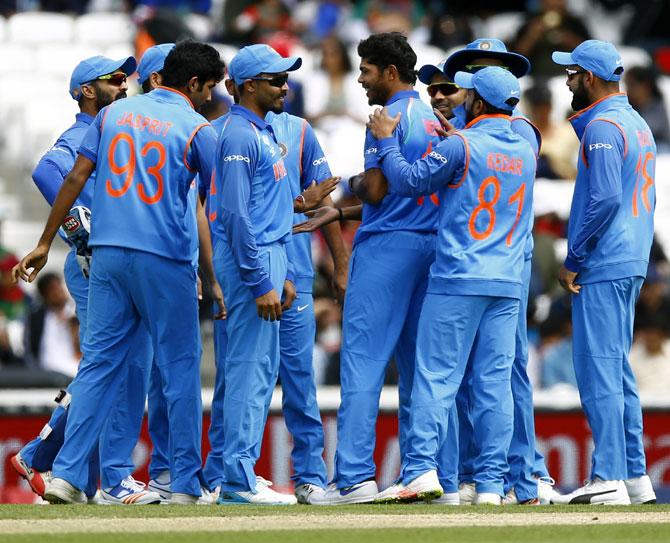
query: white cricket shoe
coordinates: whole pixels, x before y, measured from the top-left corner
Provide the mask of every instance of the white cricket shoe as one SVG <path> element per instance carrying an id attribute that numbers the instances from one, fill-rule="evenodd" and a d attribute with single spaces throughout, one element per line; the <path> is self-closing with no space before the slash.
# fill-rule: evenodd
<path id="1" fill-rule="evenodd" d="M 533 498 L 520 502 L 519 501 L 514 488 L 511 488 L 502 500 L 502 505 L 517 505 L 536 506 L 541 504 L 539 498 Z"/>
<path id="2" fill-rule="evenodd" d="M 493 493 L 489 493 L 483 492 L 485 493 L 477 493 L 475 501 L 475 505 L 493 505 L 498 506 L 502 505 L 502 497 L 497 494 Z"/>
<path id="3" fill-rule="evenodd" d="M 160 495 L 161 499 L 167 502 L 171 499 L 170 474 L 169 469 L 162 472 L 154 479 L 149 480 L 148 485 L 147 484 L 149 490 L 155 492 Z"/>
<path id="4" fill-rule="evenodd" d="M 292 495 L 279 493 L 271 489 L 273 483 L 258 476 L 256 477 L 256 488 L 252 491 L 229 491 L 221 490 L 216 503 L 223 505 L 293 505 L 297 504 L 296 497 Z"/>
<path id="5" fill-rule="evenodd" d="M 428 503 L 439 505 L 443 505 L 460 506 L 460 496 L 458 492 L 453 492 L 451 493 L 443 493 L 441 497 L 432 500 Z"/>
<path id="6" fill-rule="evenodd" d="M 443 490 L 439 482 L 436 470 L 430 470 L 417 477 L 405 485 L 400 481 L 381 492 L 375 498 L 374 503 L 410 503 L 416 501 L 430 501 L 440 498 L 443 494 Z"/>
<path id="7" fill-rule="evenodd" d="M 298 503 L 305 504 L 312 504 L 314 500 L 322 499 L 325 493 L 325 489 L 317 485 L 309 483 L 297 485 L 295 488 L 294 493 Z"/>
<path id="8" fill-rule="evenodd" d="M 78 489 L 65 480 L 60 478 L 54 478 L 47 484 L 43 498 L 52 504 L 87 504 L 88 500 L 84 492 Z"/>
<path id="9" fill-rule="evenodd" d="M 656 496 L 650 479 L 648 475 L 645 475 L 640 477 L 623 480 L 632 505 L 649 504 L 656 504 Z"/>
<path id="10" fill-rule="evenodd" d="M 337 505 L 367 503 L 372 503 L 378 494 L 378 488 L 375 480 L 370 480 L 338 489 L 335 483 L 329 484 L 322 495 L 313 497 L 311 501 L 311 505 Z"/>
<path id="11" fill-rule="evenodd" d="M 170 474 L 169 470 L 165 470 L 158 475 L 155 479 L 151 479 L 147 486 L 150 491 L 157 493 L 160 497 L 163 504 L 183 504 L 212 505 L 216 503 L 218 494 L 214 494 L 202 485 L 200 489 L 202 494 L 199 497 L 181 493 L 175 493 L 180 495 L 175 502 L 173 498 L 171 488 Z M 196 498 L 195 501 L 191 498 Z"/>
<path id="12" fill-rule="evenodd" d="M 557 499 L 560 499 L 561 494 L 555 489 L 555 481 L 552 477 L 546 476 L 537 478 L 539 505 L 548 505 L 552 503 Z"/>
<path id="13" fill-rule="evenodd" d="M 460 505 L 474 505 L 477 495 L 475 483 L 460 483 L 458 494 L 459 492 Z"/>
<path id="14" fill-rule="evenodd" d="M 596 477 L 595 479 L 585 482 L 585 485 L 568 494 L 558 496 L 552 499 L 552 503 L 559 504 L 594 504 L 617 505 L 630 505 L 630 500 L 626 488 L 622 480 L 618 480 L 606 481 Z"/>
<path id="15" fill-rule="evenodd" d="M 157 493 L 150 490 L 146 490 L 146 484 L 135 480 L 132 476 L 127 476 L 117 486 L 102 489 L 101 494 L 101 504 L 108 505 L 138 505 L 159 504 L 161 501 L 161 496 Z"/>

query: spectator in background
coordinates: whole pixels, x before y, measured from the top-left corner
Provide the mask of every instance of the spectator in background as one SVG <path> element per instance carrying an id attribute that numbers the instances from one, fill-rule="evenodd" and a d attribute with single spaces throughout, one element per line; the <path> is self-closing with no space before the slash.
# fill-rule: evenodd
<path id="1" fill-rule="evenodd" d="M 670 385 L 670 344 L 667 314 L 657 313 L 642 326 L 639 326 L 636 335 L 629 357 L 632 368 L 636 378 L 639 393 L 653 393 L 666 394 Z"/>
<path id="2" fill-rule="evenodd" d="M 581 42 L 590 38 L 589 32 L 580 19 L 570 14 L 567 9 L 566 0 L 541 0 L 539 13 L 527 15 L 526 20 L 519 30 L 513 43 L 512 50 L 526 56 L 532 63 L 531 75 L 535 77 L 548 77 L 565 74 L 563 68 L 553 63 L 551 59 L 552 52 L 556 50 L 572 50 Z"/>
<path id="3" fill-rule="evenodd" d="M 662 94 L 658 85 L 655 71 L 652 68 L 637 66 L 625 70 L 624 77 L 629 101 L 632 106 L 646 121 L 654 137 L 659 152 L 670 151 L 670 125 Z"/>
<path id="4" fill-rule="evenodd" d="M 330 37 L 323 40 L 320 47 L 321 59 L 319 70 L 314 72 L 309 83 L 310 92 L 305 95 L 305 112 L 311 123 L 318 127 L 326 117 L 348 117 L 357 122 L 365 123 L 370 109 L 366 106 L 365 94 L 357 80 L 346 46 L 341 40 L 335 37 Z"/>
<path id="5" fill-rule="evenodd" d="M 26 300 L 24 292 L 19 286 L 14 284 L 11 272 L 12 269 L 19 261 L 15 255 L 1 247 L 0 248 L 0 315 L 2 315 L 8 320 L 21 320 L 24 315 L 26 307 Z"/>
<path id="6" fill-rule="evenodd" d="M 546 85 L 541 83 L 535 85 L 524 92 L 523 98 L 527 105 L 527 111 L 530 119 L 540 131 L 542 138 L 542 144 L 537 169 L 537 178 L 574 180 L 576 176 L 576 165 L 579 148 L 579 141 L 575 136 L 574 131 L 567 121 L 563 121 L 557 124 L 553 122 L 551 117 L 552 107 L 552 94 Z"/>
<path id="7" fill-rule="evenodd" d="M 51 271 L 40 275 L 36 285 L 41 299 L 41 303 L 32 308 L 27 316 L 25 331 L 25 353 L 28 364 L 46 370 L 57 372 L 72 377 L 77 373 L 80 357 L 78 346 L 73 342 L 72 320 L 74 316 L 74 305 L 68 294 L 61 276 Z"/>
<path id="8" fill-rule="evenodd" d="M 540 338 L 539 353 L 541 368 L 541 384 L 544 389 L 560 386 L 569 386 L 577 390 L 577 383 L 572 358 L 572 328 L 568 298 L 562 297 L 554 302 L 547 319 L 540 324 L 539 330 Z"/>
<path id="9" fill-rule="evenodd" d="M 280 0 L 261 0 L 251 3 L 238 15 L 234 19 L 232 23 L 232 30 L 237 36 L 240 42 L 246 44 L 264 42 L 274 34 L 278 32 L 290 32 L 292 28 L 291 15 L 285 4 Z"/>

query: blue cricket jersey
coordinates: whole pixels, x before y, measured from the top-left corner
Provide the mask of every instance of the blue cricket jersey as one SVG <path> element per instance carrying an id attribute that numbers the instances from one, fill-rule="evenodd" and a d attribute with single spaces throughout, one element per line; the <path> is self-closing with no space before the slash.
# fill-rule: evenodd
<path id="1" fill-rule="evenodd" d="M 228 245 L 238 266 L 243 283 L 250 288 L 254 297 L 259 297 L 273 289 L 269 271 L 265 269 L 259 257 L 258 247 L 278 242 L 285 243 L 290 242 L 293 219 L 293 208 L 291 190 L 281 150 L 271 125 L 243 106 L 233 105 L 223 124 L 217 145 L 215 175 L 216 208 L 210 208 L 210 213 L 217 213 L 214 225 L 217 241 Z"/>
<path id="2" fill-rule="evenodd" d="M 577 283 L 587 283 L 613 280 L 635 276 L 645 277 L 653 236 L 653 216 L 656 200 L 654 179 L 656 155 L 656 146 L 648 125 L 630 105 L 625 93 L 616 93 L 606 97 L 574 115 L 570 120 L 581 142 L 580 157 L 568 228 L 568 255 L 565 261 L 566 269 L 578 273 Z"/>
<path id="3" fill-rule="evenodd" d="M 395 137 L 379 141 L 379 155 L 391 192 L 407 196 L 427 195 L 439 190 L 440 204 L 436 260 L 431 267 L 428 291 L 442 294 L 498 296 L 520 298 L 522 291 L 522 275 L 527 237 L 530 229 L 532 196 L 536 167 L 536 157 L 528 142 L 512 130 L 510 118 L 502 115 L 483 115 L 471 122 L 464 130 L 442 141 L 426 157 L 411 164 L 400 153 Z"/>
<path id="4" fill-rule="evenodd" d="M 212 126 L 195 111 L 189 99 L 178 91 L 160 86 L 150 93 L 121 100 L 106 107 L 99 113 L 87 133 L 79 151 L 84 156 L 96 163 L 97 177 L 93 195 L 90 246 L 115 246 L 147 251 L 173 260 L 192 261 L 195 213 L 188 201 L 195 175 L 199 172 L 207 179 L 211 176 L 212 161 L 216 140 Z"/>
<path id="5" fill-rule="evenodd" d="M 332 176 L 322 149 L 310 124 L 304 119 L 287 113 L 277 114 L 269 112 L 264 119 L 272 125 L 277 140 L 281 149 L 288 176 L 287 180 L 290 186 L 292 201 L 296 197 L 314 181 L 320 182 Z M 286 245 L 287 255 L 292 266 L 295 279 L 295 284 L 297 292 L 312 292 L 314 273 L 311 248 L 311 235 L 299 235 L 292 237 L 290 242 Z M 307 220 L 306 214 L 294 213 L 293 218 L 294 225 Z"/>
<path id="6" fill-rule="evenodd" d="M 361 224 L 356 234 L 355 243 L 360 242 L 371 234 L 402 230 L 421 232 L 436 232 L 439 201 L 433 196 L 423 196 L 416 199 L 408 199 L 396 194 L 388 194 L 378 205 L 364 204 Z M 400 152 L 406 161 L 411 163 L 428 154 L 440 141 L 435 129 L 440 126 L 431 108 L 420 100 L 418 91 L 400 91 L 392 96 L 386 104 L 390 116 L 394 117 L 400 112 L 401 118 L 393 137 L 399 146 Z M 381 160 L 378 153 L 379 143 L 368 129 L 366 135 L 364 164 L 365 170 L 381 167 Z"/>

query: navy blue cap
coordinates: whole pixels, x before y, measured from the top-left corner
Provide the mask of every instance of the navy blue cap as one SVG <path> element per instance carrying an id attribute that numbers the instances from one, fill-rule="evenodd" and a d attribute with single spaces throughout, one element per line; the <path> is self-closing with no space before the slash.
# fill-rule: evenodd
<path id="1" fill-rule="evenodd" d="M 229 74 L 236 84 L 240 85 L 245 81 L 254 77 L 262 73 L 267 73 L 271 74 L 297 70 L 302 64 L 302 59 L 299 57 L 283 57 L 267 44 L 255 44 L 241 49 L 232 60 L 229 66 Z"/>
<path id="2" fill-rule="evenodd" d="M 445 75 L 443 72 L 446 61 L 447 60 L 443 60 L 442 62 L 436 65 L 432 65 L 428 64 L 421 67 L 418 72 L 418 79 L 426 85 L 430 85 L 433 78 L 435 74 L 439 73 L 444 76 Z"/>
<path id="3" fill-rule="evenodd" d="M 475 73 L 461 72 L 457 72 L 455 78 L 455 82 L 459 87 L 467 89 L 474 89 L 489 104 L 499 109 L 511 112 L 520 100 L 521 94 L 518 79 L 509 71 L 501 67 L 495 67 L 491 66 L 478 71 Z"/>
<path id="4" fill-rule="evenodd" d="M 576 47 L 571 53 L 565 52 L 552 52 L 552 59 L 556 64 L 568 66 L 569 65 L 577 65 L 591 72 L 598 77 L 607 81 L 620 81 L 624 69 L 621 57 L 613 44 L 604 41 L 596 40 L 586 40 Z"/>
<path id="5" fill-rule="evenodd" d="M 163 68 L 165 60 L 171 50 L 175 47 L 175 43 L 166 43 L 164 44 L 156 45 L 151 47 L 146 50 L 141 58 L 137 68 L 139 78 L 138 80 L 140 85 L 143 85 L 146 80 L 150 77 L 152 73 L 161 71 Z"/>
<path id="6" fill-rule="evenodd" d="M 449 78 L 453 79 L 456 73 L 460 71 L 468 71 L 466 66 L 473 63 L 474 60 L 481 58 L 499 59 L 515 77 L 522 77 L 530 71 L 531 66 L 529 60 L 525 57 L 519 54 L 507 51 L 505 44 L 501 41 L 497 39 L 482 38 L 469 43 L 465 48 L 455 52 L 445 61 L 444 72 Z"/>
<path id="7" fill-rule="evenodd" d="M 81 94 L 81 85 L 92 81 L 101 76 L 109 74 L 120 70 L 128 76 L 134 73 L 137 65 L 133 56 L 118 60 L 113 60 L 104 56 L 98 55 L 81 61 L 75 68 L 71 76 L 69 90 L 71 96 L 77 101 Z"/>

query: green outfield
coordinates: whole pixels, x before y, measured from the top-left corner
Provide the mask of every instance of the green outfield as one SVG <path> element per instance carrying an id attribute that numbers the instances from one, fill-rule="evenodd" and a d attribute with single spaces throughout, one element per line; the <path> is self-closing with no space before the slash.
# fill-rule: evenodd
<path id="1" fill-rule="evenodd" d="M 129 507 L 99 506 L 34 506 L 0 505 L 0 542 L 5 543 L 34 542 L 103 543 L 134 540 L 143 543 L 191 543 L 206 542 L 257 543 L 352 542 L 417 543 L 427 541 L 514 543 L 600 542 L 670 542 L 670 505 L 631 507 L 578 506 L 560 507 L 451 507 L 428 505 L 385 506 L 307 507 L 198 506 L 194 507 L 162 506 Z"/>

